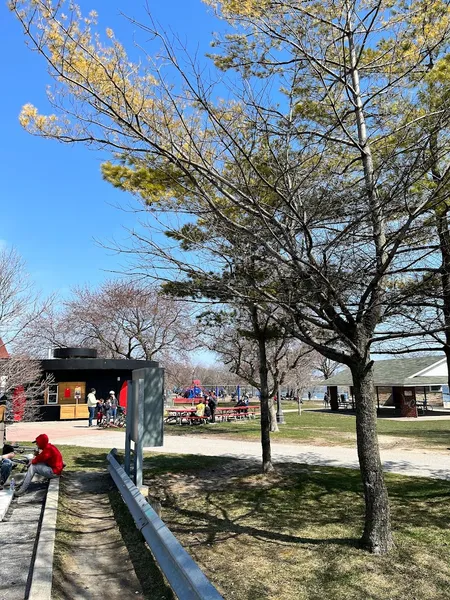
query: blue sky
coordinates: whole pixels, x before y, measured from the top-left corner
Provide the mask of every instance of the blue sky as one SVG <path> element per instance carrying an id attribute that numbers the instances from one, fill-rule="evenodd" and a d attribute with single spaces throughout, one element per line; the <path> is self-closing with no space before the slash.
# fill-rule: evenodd
<path id="1" fill-rule="evenodd" d="M 4 1 L 0 6 L 0 44 L 2 91 L 0 98 L 1 140 L 0 145 L 0 164 L 2 184 L 0 194 L 0 245 L 14 246 L 26 262 L 31 277 L 45 294 L 57 292 L 67 296 L 70 286 L 87 283 L 94 287 L 111 275 L 108 271 L 120 269 L 123 259 L 96 245 L 95 238 L 107 243 L 109 239 L 125 240 L 127 236 L 124 226 L 132 228 L 136 221 L 136 215 L 117 210 L 117 205 L 125 205 L 131 200 L 101 179 L 100 164 L 108 156 L 81 146 L 71 146 L 31 136 L 22 129 L 18 121 L 18 115 L 23 104 L 32 103 L 45 112 L 47 105 L 45 91 L 50 81 L 43 59 L 28 49 L 19 24 L 8 10 Z M 192 51 L 198 51 L 201 56 L 208 51 L 213 32 L 220 28 L 220 24 L 200 0 L 149 0 L 148 4 L 156 20 L 166 29 L 178 33 Z M 145 19 L 144 2 L 125 2 L 118 0 L 83 0 L 78 2 L 85 14 L 94 8 L 99 14 L 99 27 L 103 30 L 109 25 L 128 49 L 133 43 L 134 35 L 133 26 L 120 16 L 120 11 L 138 19 Z"/>

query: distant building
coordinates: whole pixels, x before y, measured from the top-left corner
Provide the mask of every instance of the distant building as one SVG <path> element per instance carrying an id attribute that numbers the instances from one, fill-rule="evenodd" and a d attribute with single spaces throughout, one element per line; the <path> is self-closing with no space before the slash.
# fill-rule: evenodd
<path id="1" fill-rule="evenodd" d="M 411 417 L 418 417 L 418 410 L 430 406 L 443 407 L 445 398 L 448 394 L 448 374 L 446 358 L 440 355 L 412 358 L 404 358 L 383 360 L 374 362 L 374 381 L 376 397 L 378 406 L 392 406 L 400 416 Z M 352 399 L 353 395 L 353 383 L 351 371 L 347 368 L 322 383 L 327 386 L 332 410 L 339 410 L 339 388 L 347 388 Z"/>

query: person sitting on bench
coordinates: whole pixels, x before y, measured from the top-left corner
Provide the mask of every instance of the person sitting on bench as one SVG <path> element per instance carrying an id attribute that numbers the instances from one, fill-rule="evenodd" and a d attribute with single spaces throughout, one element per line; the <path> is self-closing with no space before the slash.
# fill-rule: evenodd
<path id="1" fill-rule="evenodd" d="M 199 417 L 204 417 L 205 407 L 205 403 L 204 405 L 202 398 L 199 403 L 198 403 L 196 407 L 196 411 L 195 415 Z"/>
<path id="2" fill-rule="evenodd" d="M 38 446 L 38 450 L 35 456 L 31 461 L 28 467 L 28 470 L 22 485 L 15 490 L 15 496 L 21 496 L 26 492 L 33 478 L 36 473 L 49 479 L 52 479 L 60 476 L 65 465 L 60 451 L 53 445 L 49 441 L 49 437 L 45 434 L 41 434 L 36 438 L 35 442 Z"/>
<path id="3" fill-rule="evenodd" d="M 15 454 L 13 446 L 5 444 L 2 451 L 2 455 L 0 457 L 0 490 L 3 488 L 10 474 L 13 467 L 12 459 Z"/>

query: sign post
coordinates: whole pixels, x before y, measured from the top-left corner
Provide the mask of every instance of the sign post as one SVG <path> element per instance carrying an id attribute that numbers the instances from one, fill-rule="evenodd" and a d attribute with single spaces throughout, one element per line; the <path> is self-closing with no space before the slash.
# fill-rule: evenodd
<path id="1" fill-rule="evenodd" d="M 134 468 L 133 479 L 135 484 L 139 489 L 143 485 L 143 447 L 155 447 L 163 445 L 164 378 L 164 369 L 157 367 L 146 368 L 134 370 L 132 374 L 132 382 L 128 383 L 128 394 L 125 451 L 124 471 L 131 477 L 131 455 L 132 449 L 131 442 L 134 442 L 134 457 L 133 464 Z"/>

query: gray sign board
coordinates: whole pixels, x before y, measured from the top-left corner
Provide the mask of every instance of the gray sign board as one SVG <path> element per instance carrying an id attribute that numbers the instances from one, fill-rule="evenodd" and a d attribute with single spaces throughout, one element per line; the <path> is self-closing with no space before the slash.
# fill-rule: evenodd
<path id="1" fill-rule="evenodd" d="M 128 401 L 127 412 L 129 413 L 128 430 L 131 440 L 144 446 L 148 447 L 163 446 L 163 422 L 164 400 L 163 394 L 164 384 L 164 369 L 156 367 L 142 369 L 134 370 L 132 376 L 132 394 Z"/>

